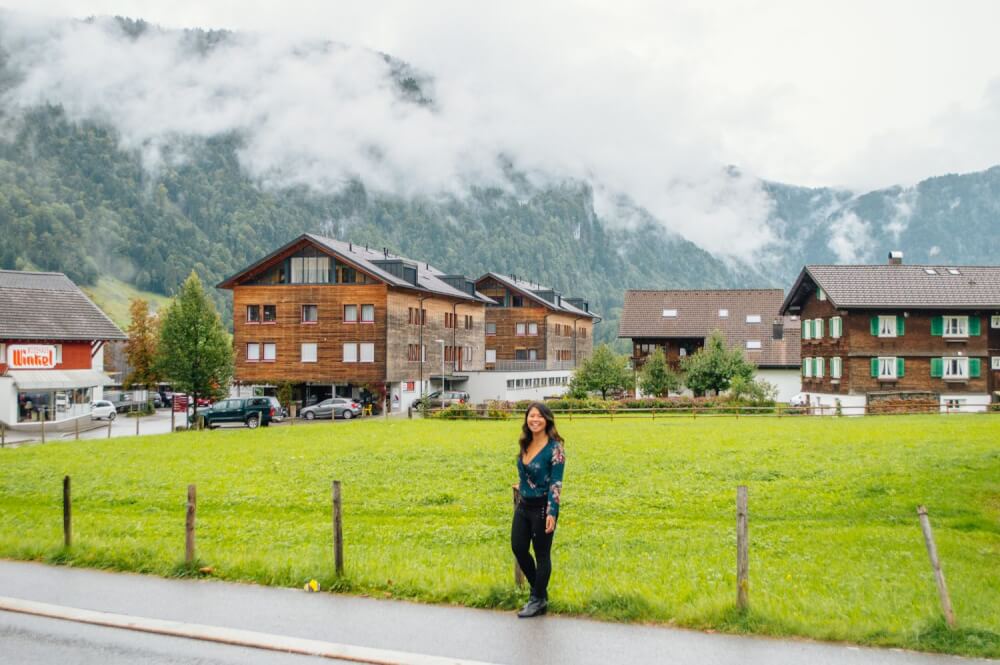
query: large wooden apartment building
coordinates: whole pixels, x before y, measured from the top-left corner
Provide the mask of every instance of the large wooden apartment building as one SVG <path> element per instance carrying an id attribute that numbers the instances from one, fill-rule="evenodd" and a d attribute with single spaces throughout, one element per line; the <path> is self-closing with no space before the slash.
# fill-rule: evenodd
<path id="1" fill-rule="evenodd" d="M 376 249 L 306 233 L 219 284 L 219 288 L 233 290 L 236 379 L 241 384 L 262 385 L 292 381 L 295 400 L 306 405 L 335 395 L 358 398 L 375 392 L 384 383 L 391 409 L 403 409 L 433 384 L 448 386 L 448 380 L 460 372 L 485 368 L 485 305 L 491 301 L 476 291 L 474 281 L 461 275 L 447 275 L 427 264 Z"/>
<path id="2" fill-rule="evenodd" d="M 802 321 L 801 385 L 811 404 L 830 408 L 837 404 L 855 410 L 881 399 L 914 397 L 938 401 L 943 409 L 984 410 L 1000 388 L 1000 266 L 903 265 L 901 252 L 892 252 L 886 265 L 805 265 L 782 306 L 782 314 L 798 314 Z"/>

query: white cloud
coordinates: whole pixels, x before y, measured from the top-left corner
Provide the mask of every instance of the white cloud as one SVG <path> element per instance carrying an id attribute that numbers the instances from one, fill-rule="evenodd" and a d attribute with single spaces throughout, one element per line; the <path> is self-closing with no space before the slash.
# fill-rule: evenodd
<path id="1" fill-rule="evenodd" d="M 871 223 L 861 218 L 853 212 L 849 212 L 830 223 L 830 236 L 826 246 L 836 255 L 838 262 L 849 264 L 864 263 L 870 256 L 872 244 Z"/>

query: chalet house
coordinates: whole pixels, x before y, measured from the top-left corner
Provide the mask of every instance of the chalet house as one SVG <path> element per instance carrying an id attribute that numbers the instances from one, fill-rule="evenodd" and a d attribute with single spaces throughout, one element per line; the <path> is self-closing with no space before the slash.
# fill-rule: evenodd
<path id="1" fill-rule="evenodd" d="M 112 383 L 103 370 L 103 346 L 109 341 L 126 339 L 124 333 L 69 279 L 61 273 L 28 272 L 0 270 L 0 421 L 5 427 L 30 430 L 41 427 L 41 422 L 70 423 L 76 418 L 89 417 L 92 401 L 103 398 L 103 387 Z"/>
<path id="2" fill-rule="evenodd" d="M 358 398 L 368 390 L 373 396 L 384 383 L 391 410 L 403 410 L 426 389 L 455 386 L 461 371 L 484 369 L 485 306 L 492 301 L 477 292 L 473 281 L 461 275 L 447 275 L 427 264 L 376 249 L 306 233 L 219 284 L 219 288 L 233 290 L 234 316 L 235 379 L 242 384 L 260 385 L 291 381 L 295 399 L 305 406 L 335 395 Z"/>
<path id="3" fill-rule="evenodd" d="M 892 252 L 888 265 L 805 265 L 782 306 L 782 314 L 798 314 L 802 321 L 802 389 L 814 406 L 831 407 L 839 403 L 854 410 L 885 398 L 920 397 L 938 401 L 943 409 L 984 410 L 1000 386 L 1000 267 L 929 265 L 903 265 L 901 252 Z"/>
<path id="4" fill-rule="evenodd" d="M 779 313 L 784 295 L 782 289 L 739 289 L 735 290 L 630 290 L 626 292 L 618 337 L 631 339 L 633 364 L 638 370 L 657 347 L 663 350 L 668 362 L 675 370 L 679 370 L 681 359 L 703 347 L 706 339 L 716 329 L 723 333 L 727 346 L 741 348 L 747 359 L 758 366 L 758 377 L 778 386 L 778 400 L 786 401 L 799 391 L 799 321 L 795 315 L 784 316 Z"/>
<path id="5" fill-rule="evenodd" d="M 568 298 L 552 288 L 513 276 L 490 272 L 476 280 L 476 289 L 491 300 L 485 311 L 485 371 L 470 375 L 469 390 L 474 399 L 537 399 L 563 393 L 575 368 L 593 353 L 593 326 L 602 319 L 590 310 L 589 303 L 580 298 Z"/>

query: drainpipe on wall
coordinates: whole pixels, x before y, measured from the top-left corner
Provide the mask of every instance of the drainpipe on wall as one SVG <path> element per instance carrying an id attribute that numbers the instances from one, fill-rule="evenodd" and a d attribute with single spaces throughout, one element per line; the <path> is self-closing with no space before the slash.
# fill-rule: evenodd
<path id="1" fill-rule="evenodd" d="M 419 382 L 421 399 L 423 399 L 425 392 L 423 381 L 424 353 L 423 330 L 424 326 L 423 303 L 425 296 L 418 296 L 418 304 L 417 313 L 419 329 L 418 357 L 419 363 Z"/>
<path id="2" fill-rule="evenodd" d="M 548 335 L 548 319 L 551 314 L 546 314 L 543 319 L 543 342 L 544 344 L 543 351 L 545 355 L 544 364 L 545 370 L 550 368 L 549 362 L 550 352 L 549 354 Z"/>
<path id="3" fill-rule="evenodd" d="M 453 303 L 453 336 L 452 345 L 454 354 L 457 347 L 457 303 Z M 458 362 L 457 358 L 453 356 L 452 367 L 453 375 L 457 368 Z M 452 386 L 454 389 L 454 381 Z"/>

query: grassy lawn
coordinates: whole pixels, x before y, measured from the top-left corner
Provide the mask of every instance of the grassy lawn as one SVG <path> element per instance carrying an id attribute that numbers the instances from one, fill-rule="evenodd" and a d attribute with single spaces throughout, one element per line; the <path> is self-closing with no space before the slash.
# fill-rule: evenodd
<path id="1" fill-rule="evenodd" d="M 1000 657 L 1000 418 L 993 416 L 912 416 L 810 419 L 720 418 L 559 422 L 568 446 L 562 517 L 554 544 L 553 610 L 619 620 L 660 622 L 738 632 L 789 635 Z M 328 589 L 497 608 L 514 608 L 526 595 L 513 587 L 508 539 L 518 422 L 381 421 L 377 419 L 346 424 L 205 432 L 46 445 L 0 451 L 0 556 L 173 575 L 183 574 L 185 485 L 198 484 L 198 557 L 221 578 L 297 587 L 314 576 Z M 750 487 L 750 612 L 735 611 L 735 487 L 743 482 Z M 927 504 L 960 628 L 954 632 L 942 627 L 934 583 L 915 510 Z M 334 478 L 344 483 L 345 578 L 337 581 L 332 572 L 330 486 Z M 61 547 L 61 477 L 73 477 L 75 543 L 69 552 Z"/>

